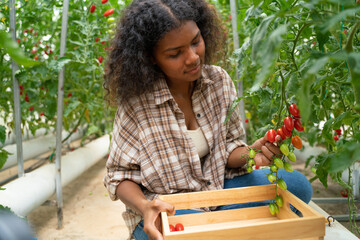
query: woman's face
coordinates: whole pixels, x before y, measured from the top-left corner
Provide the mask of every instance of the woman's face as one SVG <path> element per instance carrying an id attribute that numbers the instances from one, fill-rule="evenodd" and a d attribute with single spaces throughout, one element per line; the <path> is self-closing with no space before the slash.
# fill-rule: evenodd
<path id="1" fill-rule="evenodd" d="M 157 44 L 154 49 L 153 55 L 155 64 L 161 69 L 166 76 L 168 80 L 174 83 L 191 82 L 197 80 L 201 75 L 201 71 L 205 58 L 205 44 L 199 29 L 194 21 L 187 21 L 182 26 L 167 33 Z"/>

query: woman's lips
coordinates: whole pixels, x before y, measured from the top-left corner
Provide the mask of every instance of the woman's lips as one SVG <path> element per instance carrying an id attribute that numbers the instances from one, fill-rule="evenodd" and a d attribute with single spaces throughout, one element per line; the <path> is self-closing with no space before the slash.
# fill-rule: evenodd
<path id="1" fill-rule="evenodd" d="M 201 64 L 198 65 L 194 68 L 188 71 L 186 71 L 186 73 L 193 74 L 197 73 L 200 69 Z"/>

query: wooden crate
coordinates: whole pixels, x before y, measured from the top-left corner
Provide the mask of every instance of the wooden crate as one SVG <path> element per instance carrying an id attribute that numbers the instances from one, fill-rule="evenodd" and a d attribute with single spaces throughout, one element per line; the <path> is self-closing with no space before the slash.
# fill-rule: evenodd
<path id="1" fill-rule="evenodd" d="M 275 216 L 271 215 L 268 206 L 264 206 L 238 209 L 188 214 L 173 216 L 168 216 L 166 212 L 161 212 L 163 235 L 166 240 L 200 240 L 223 239 L 227 240 L 234 239 L 250 240 L 263 239 L 281 240 L 290 239 L 307 240 L 324 239 L 325 233 L 325 225 L 326 219 L 319 213 L 288 191 L 284 191 L 278 187 L 278 192 L 282 197 L 284 201 L 284 205 Z M 275 198 L 275 185 L 258 186 L 210 191 L 179 194 L 163 195 L 159 198 L 174 205 L 176 210 L 215 206 L 258 201 L 271 200 Z M 175 225 L 181 222 L 184 226 L 184 231 L 170 232 L 169 224 Z M 290 204 L 295 207 L 302 213 L 303 217 L 299 217 L 290 208 Z"/>

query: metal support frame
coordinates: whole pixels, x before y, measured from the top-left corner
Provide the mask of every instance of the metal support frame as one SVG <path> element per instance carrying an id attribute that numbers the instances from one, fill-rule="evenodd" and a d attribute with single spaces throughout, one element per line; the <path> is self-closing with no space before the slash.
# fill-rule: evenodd
<path id="1" fill-rule="evenodd" d="M 230 0 L 230 5 L 232 20 L 233 41 L 234 45 L 234 50 L 238 49 L 239 47 L 239 38 L 237 28 L 237 9 L 235 0 Z M 238 97 L 244 96 L 243 95 L 243 86 L 242 81 L 239 81 L 239 75 L 237 65 L 236 68 L 236 73 L 237 91 Z M 244 128 L 244 132 L 245 130 L 245 114 L 244 101 L 243 99 L 239 102 L 240 110 L 240 114 Z M 246 142 L 246 133 L 244 141 Z"/>
<path id="2" fill-rule="evenodd" d="M 19 69 L 17 63 L 12 59 L 12 73 L 13 85 L 14 107 L 15 127 L 16 143 L 17 153 L 18 173 L 18 177 L 24 176 L 24 170 L 23 149 L 22 143 L 21 122 L 20 96 L 19 83 L 15 76 L 16 71 Z M 15 0 L 9 0 L 10 25 L 10 30 L 13 41 L 16 41 L 16 12 Z"/>
<path id="3" fill-rule="evenodd" d="M 59 75 L 58 86 L 58 97 L 57 108 L 56 143 L 56 184 L 57 206 L 58 228 L 60 230 L 63 226 L 63 202 L 62 193 L 61 170 L 61 160 L 62 138 L 62 130 L 63 112 L 63 108 L 64 80 L 65 66 L 60 71 Z M 60 57 L 63 57 L 65 53 L 66 47 L 67 28 L 68 24 L 68 18 L 69 0 L 63 0 L 62 24 L 61 32 L 60 51 Z"/>

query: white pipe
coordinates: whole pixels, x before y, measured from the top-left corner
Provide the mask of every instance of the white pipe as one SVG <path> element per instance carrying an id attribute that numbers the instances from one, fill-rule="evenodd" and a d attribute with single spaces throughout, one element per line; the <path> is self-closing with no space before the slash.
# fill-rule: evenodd
<path id="1" fill-rule="evenodd" d="M 298 160 L 302 162 L 306 162 L 306 161 L 310 156 L 314 156 L 315 157 L 326 151 L 326 149 L 322 147 L 312 146 L 307 142 L 303 141 L 303 147 L 301 150 L 295 149 L 294 152 L 295 156 L 296 154 L 297 160 Z M 316 163 L 315 162 L 315 160 L 313 159 L 309 162 L 312 164 Z"/>
<path id="2" fill-rule="evenodd" d="M 31 131 L 24 131 L 23 135 L 23 140 L 29 140 L 42 136 L 47 135 L 48 132 L 54 132 L 54 129 L 52 128 L 48 129 L 42 128 L 37 130 L 33 136 L 30 132 Z M 0 147 L 3 147 L 12 144 L 16 143 L 16 136 L 14 132 L 9 133 L 11 134 L 7 134 L 6 139 L 4 144 L 0 143 Z M 5 131 L 8 132 L 9 132 L 9 130 Z"/>
<path id="3" fill-rule="evenodd" d="M 0 192 L 0 205 L 6 206 L 12 209 L 18 216 L 25 216 L 33 210 L 41 205 L 55 193 L 55 174 L 56 176 L 55 164 L 48 164 L 27 174 L 1 187 L 6 189 L 1 191 Z M 62 157 L 62 170 L 61 172 L 62 186 L 65 186 L 79 176 L 98 161 L 108 154 L 110 140 L 108 134 L 87 144 L 83 147 L 68 153 Z"/>
<path id="4" fill-rule="evenodd" d="M 24 161 L 29 160 L 33 158 L 51 150 L 55 148 L 56 138 L 54 134 L 50 134 L 26 141 L 23 142 L 23 157 Z M 3 148 L 13 154 L 8 156 L 8 158 L 1 170 L 4 170 L 13 166 L 17 165 L 17 157 L 16 144 L 11 144 L 13 145 L 8 145 Z M 76 133 L 72 134 L 70 138 L 67 141 L 67 143 L 71 143 L 70 142 L 80 138 L 83 134 L 81 133 L 83 132 L 78 130 Z M 63 136 L 67 136 L 68 132 L 63 132 Z"/>

